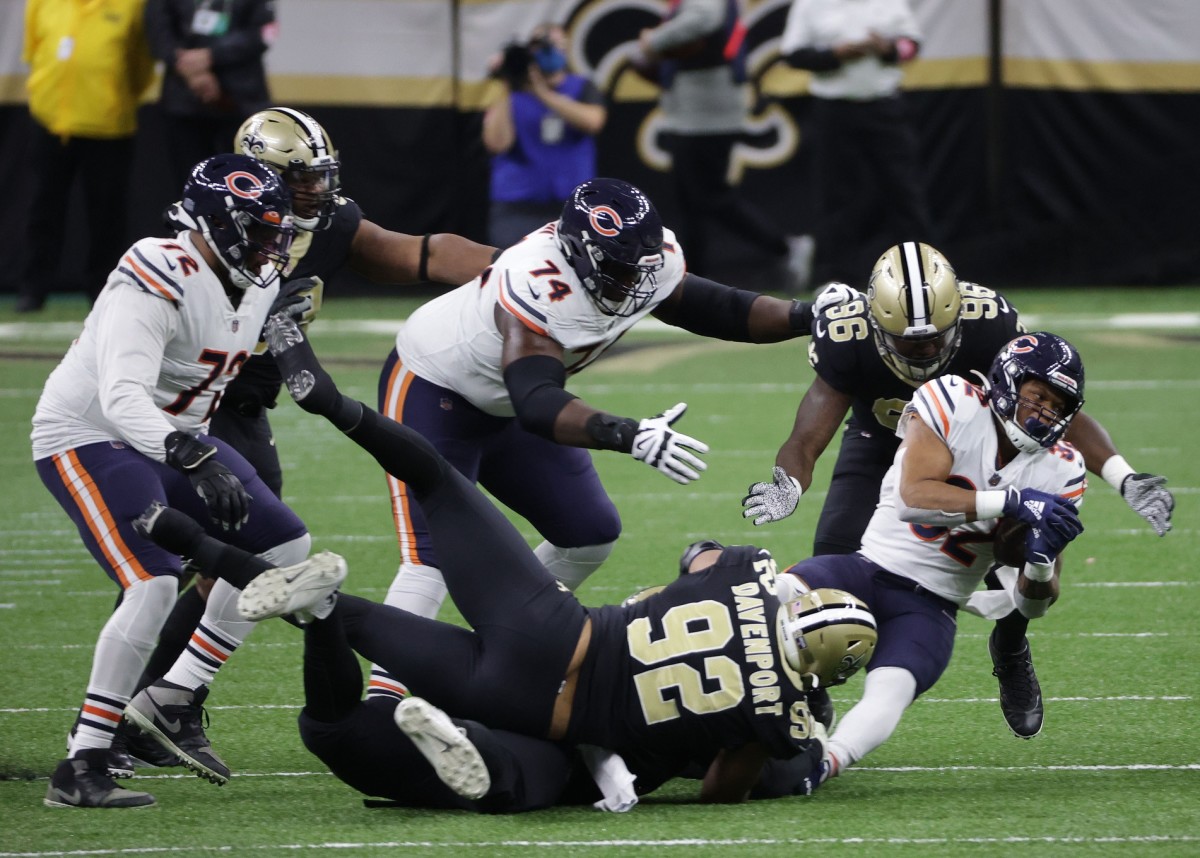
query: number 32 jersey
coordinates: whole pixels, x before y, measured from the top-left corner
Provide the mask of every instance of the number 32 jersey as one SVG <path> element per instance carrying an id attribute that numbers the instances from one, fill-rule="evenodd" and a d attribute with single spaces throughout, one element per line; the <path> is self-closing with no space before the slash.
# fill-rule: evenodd
<path id="1" fill-rule="evenodd" d="M 983 390 L 959 376 L 944 376 L 920 386 L 903 416 L 899 431 L 902 435 L 909 420 L 921 420 L 945 443 L 954 459 L 948 483 L 974 491 L 1032 488 L 1064 497 L 1079 507 L 1086 485 L 1084 457 L 1070 444 L 1062 441 L 1048 450 L 1020 454 L 997 470 L 998 434 Z M 994 561 L 992 538 L 998 518 L 968 522 L 952 528 L 904 522 L 896 515 L 898 465 L 894 463 L 883 478 L 878 505 L 863 537 L 860 553 L 885 569 L 911 579 L 944 598 L 964 606 Z"/>
<path id="2" fill-rule="evenodd" d="M 703 572 L 681 576 L 660 592 L 632 605 L 591 608 L 592 638 L 580 675 L 567 742 L 594 744 L 624 753 L 624 749 L 652 749 L 658 756 L 682 759 L 708 759 L 721 748 L 736 748 L 753 741 L 763 744 L 772 757 L 788 759 L 808 748 L 812 725 L 800 678 L 783 659 L 780 619 L 782 607 L 774 591 L 775 564 L 769 553 L 753 546 L 729 546 L 716 564 Z"/>
<path id="3" fill-rule="evenodd" d="M 235 309 L 219 280 L 197 252 L 187 233 L 173 239 L 146 238 L 136 242 L 122 257 L 84 323 L 84 329 L 47 381 L 33 417 L 32 443 L 35 460 L 91 443 L 120 440 L 156 461 L 164 461 L 163 439 L 172 431 L 204 432 L 225 388 L 254 349 L 270 307 L 278 293 L 278 278 L 265 288 L 249 287 Z"/>
<path id="4" fill-rule="evenodd" d="M 403 366 L 421 378 L 460 394 L 479 409 L 494 416 L 510 417 L 515 414 L 503 379 L 501 357 L 503 338 L 495 320 L 496 307 L 515 316 L 528 328 L 559 343 L 564 349 L 563 360 L 569 375 L 581 371 L 673 292 L 686 274 L 683 256 L 671 231 L 664 228 L 664 268 L 658 272 L 655 294 L 643 309 L 626 318 L 602 314 L 559 247 L 553 222 L 508 249 L 478 278 L 428 302 L 412 314 L 397 334 L 396 349 Z"/>

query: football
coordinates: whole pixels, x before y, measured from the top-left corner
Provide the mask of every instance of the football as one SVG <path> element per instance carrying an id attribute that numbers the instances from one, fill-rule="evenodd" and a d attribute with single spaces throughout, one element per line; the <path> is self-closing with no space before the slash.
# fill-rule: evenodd
<path id="1" fill-rule="evenodd" d="M 993 532 L 994 555 L 998 563 L 1020 569 L 1024 565 L 1026 556 L 1026 537 L 1029 531 L 1029 526 L 1014 518 L 1002 517 Z"/>

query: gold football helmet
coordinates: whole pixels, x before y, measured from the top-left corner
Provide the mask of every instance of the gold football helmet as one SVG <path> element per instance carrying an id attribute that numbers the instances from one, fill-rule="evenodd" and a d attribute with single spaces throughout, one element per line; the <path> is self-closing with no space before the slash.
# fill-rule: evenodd
<path id="1" fill-rule="evenodd" d="M 888 249 L 875 264 L 868 286 L 869 319 L 878 350 L 886 365 L 900 378 L 915 387 L 931 379 L 944 369 L 956 353 L 961 341 L 961 298 L 955 273 L 949 262 L 938 250 L 924 243 L 906 242 Z"/>
<path id="2" fill-rule="evenodd" d="M 868 663 L 877 642 L 876 621 L 865 603 L 846 591 L 830 588 L 819 588 L 806 591 L 784 604 L 782 627 L 783 650 L 789 666 L 801 675 L 808 690 L 840 684 Z"/>
<path id="3" fill-rule="evenodd" d="M 273 169 L 282 176 L 292 192 L 293 218 L 297 227 L 311 232 L 329 227 L 337 202 L 337 193 L 340 187 L 340 165 L 330 137 L 323 127 L 307 114 L 290 108 L 274 107 L 252 114 L 241 126 L 235 135 L 234 150 L 254 158 Z"/>

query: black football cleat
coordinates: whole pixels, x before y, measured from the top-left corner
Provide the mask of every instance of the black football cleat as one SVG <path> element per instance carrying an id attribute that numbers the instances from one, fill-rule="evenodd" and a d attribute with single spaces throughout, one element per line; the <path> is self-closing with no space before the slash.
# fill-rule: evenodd
<path id="1" fill-rule="evenodd" d="M 994 641 L 995 631 L 989 638 L 989 651 L 994 665 L 993 674 L 999 681 L 1001 710 L 1008 725 L 1016 737 L 1029 739 L 1039 734 L 1043 726 L 1044 712 L 1040 687 L 1032 661 L 1028 640 L 1020 652 L 1013 654 L 1005 654 L 997 651 Z"/>
<path id="2" fill-rule="evenodd" d="M 202 728 L 204 715 L 202 704 L 208 693 L 207 686 L 192 690 L 164 680 L 158 680 L 135 696 L 126 707 L 125 716 L 133 726 L 141 730 L 168 752 L 177 756 L 184 766 L 199 776 L 219 786 L 227 783 L 231 773 L 229 768 L 214 751 Z"/>
<path id="3" fill-rule="evenodd" d="M 78 752 L 75 757 L 60 761 L 50 779 L 50 784 L 43 802 L 46 807 L 69 808 L 134 808 L 155 805 L 155 798 L 148 793 L 130 790 L 118 786 L 108 773 L 109 749 L 89 749 Z"/>

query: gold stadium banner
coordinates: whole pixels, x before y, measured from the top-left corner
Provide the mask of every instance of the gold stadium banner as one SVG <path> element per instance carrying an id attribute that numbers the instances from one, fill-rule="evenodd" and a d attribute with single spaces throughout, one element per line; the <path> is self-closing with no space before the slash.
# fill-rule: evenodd
<path id="1" fill-rule="evenodd" d="M 921 57 L 906 69 L 905 82 L 922 138 L 931 203 L 940 216 L 942 247 L 968 277 L 997 285 L 1020 283 L 1165 283 L 1200 279 L 1200 243 L 1192 238 L 1193 209 L 1200 187 L 1194 141 L 1200 138 L 1200 0 L 910 0 L 923 31 Z M 667 0 L 290 0 L 278 4 L 279 36 L 266 56 L 273 99 L 311 112 L 330 130 L 343 155 L 345 187 L 374 221 L 413 234 L 444 229 L 482 239 L 487 209 L 488 159 L 479 140 L 481 112 L 499 93 L 487 75 L 489 58 L 545 20 L 561 22 L 571 35 L 570 65 L 593 79 L 608 100 L 610 120 L 599 140 L 600 170 L 644 185 L 671 221 L 676 212 L 667 181 L 671 162 L 660 131 L 656 88 L 630 70 L 639 30 L 654 25 L 666 8 Z M 790 232 L 807 232 L 818 217 L 808 196 L 808 76 L 779 62 L 779 44 L 789 0 L 741 0 L 755 104 L 733 164 L 744 191 Z M 23 152 L 28 129 L 21 48 L 23 1 L 0 0 L 0 180 L 16 194 L 0 213 L 2 234 L 21 235 L 33 178 L 25 174 Z M 162 206 L 179 193 L 162 174 L 163 134 L 152 90 L 140 116 L 131 237 L 156 231 Z M 22 241 L 0 246 L 0 289 L 13 289 Z M 756 264 L 734 238 L 720 241 L 732 279 Z"/>

